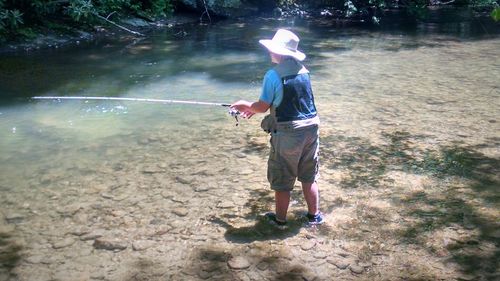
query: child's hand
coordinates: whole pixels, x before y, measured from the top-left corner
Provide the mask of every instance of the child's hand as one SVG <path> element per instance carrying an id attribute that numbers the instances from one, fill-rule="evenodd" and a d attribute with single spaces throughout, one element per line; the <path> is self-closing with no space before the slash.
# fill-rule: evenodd
<path id="1" fill-rule="evenodd" d="M 252 117 L 255 114 L 252 110 L 251 112 L 251 107 L 252 103 L 244 100 L 241 100 L 234 103 L 229 107 L 240 112 L 240 116 L 243 118 L 248 118 Z"/>

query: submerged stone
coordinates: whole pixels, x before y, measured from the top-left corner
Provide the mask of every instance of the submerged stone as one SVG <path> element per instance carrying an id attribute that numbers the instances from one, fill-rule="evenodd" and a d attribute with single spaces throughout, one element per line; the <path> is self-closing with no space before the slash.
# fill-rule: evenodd
<path id="1" fill-rule="evenodd" d="M 52 246 L 53 246 L 54 249 L 58 249 L 68 247 L 74 244 L 75 242 L 75 240 L 71 238 L 65 238 L 65 239 L 54 242 Z"/>
<path id="2" fill-rule="evenodd" d="M 348 260 L 344 259 L 337 258 L 335 259 L 328 259 L 327 262 L 334 265 L 338 268 L 342 270 L 347 268 L 350 264 Z"/>
<path id="3" fill-rule="evenodd" d="M 309 240 L 307 241 L 300 246 L 302 250 L 307 251 L 308 251 L 315 247 L 316 243 L 317 242 Z"/>
<path id="4" fill-rule="evenodd" d="M 118 239 L 108 238 L 97 238 L 94 242 L 93 246 L 97 249 L 112 250 L 123 250 L 127 248 L 128 246 L 126 242 Z"/>
<path id="5" fill-rule="evenodd" d="M 155 242 L 150 240 L 141 240 L 133 242 L 132 247 L 133 250 L 136 251 L 142 251 L 152 247 L 155 245 Z"/>
<path id="6" fill-rule="evenodd" d="M 172 213 L 173 213 L 178 216 L 183 217 L 188 215 L 189 213 L 188 209 L 184 208 L 177 208 L 173 210 L 172 209 Z"/>
<path id="7" fill-rule="evenodd" d="M 350 267 L 349 267 L 351 271 L 352 272 L 356 274 L 360 274 L 364 272 L 364 268 L 358 265 L 350 265 Z"/>
<path id="8" fill-rule="evenodd" d="M 246 258 L 241 256 L 231 258 L 228 262 L 228 266 L 232 269 L 245 269 L 249 267 L 250 267 L 250 263 Z"/>

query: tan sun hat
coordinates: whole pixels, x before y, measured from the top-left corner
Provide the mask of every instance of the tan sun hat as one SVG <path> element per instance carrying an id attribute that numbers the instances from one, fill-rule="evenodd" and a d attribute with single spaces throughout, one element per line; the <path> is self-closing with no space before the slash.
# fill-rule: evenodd
<path id="1" fill-rule="evenodd" d="M 304 60 L 306 56 L 305 54 L 297 50 L 298 45 L 300 40 L 293 32 L 283 29 L 279 29 L 271 40 L 266 39 L 260 40 L 259 39 L 259 43 L 266 47 L 270 52 L 281 55 L 290 56 L 300 61 Z"/>

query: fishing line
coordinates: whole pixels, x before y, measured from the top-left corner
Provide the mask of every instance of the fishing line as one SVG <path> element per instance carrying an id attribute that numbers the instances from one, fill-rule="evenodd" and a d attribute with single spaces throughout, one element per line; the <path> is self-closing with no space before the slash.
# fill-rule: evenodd
<path id="1" fill-rule="evenodd" d="M 165 104 L 169 103 L 174 104 L 204 105 L 211 106 L 221 106 L 229 108 L 228 113 L 236 119 L 236 127 L 239 123 L 238 116 L 240 112 L 234 109 L 230 108 L 231 104 L 223 103 L 208 102 L 194 101 L 181 100 L 161 99 L 137 98 L 115 97 L 107 97 L 75 96 L 36 96 L 31 99 L 40 100 L 97 100 L 120 101 L 148 102 L 155 103 L 161 103 Z"/>

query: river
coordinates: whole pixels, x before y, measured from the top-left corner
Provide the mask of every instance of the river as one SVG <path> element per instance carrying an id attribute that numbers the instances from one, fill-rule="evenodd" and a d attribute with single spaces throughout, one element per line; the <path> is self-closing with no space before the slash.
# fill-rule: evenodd
<path id="1" fill-rule="evenodd" d="M 479 34 L 468 31 L 467 26 L 425 25 L 412 30 L 346 28 L 292 19 L 278 21 L 261 19 L 253 21 L 175 27 L 135 40 L 102 40 L 69 48 L 39 51 L 29 54 L 2 54 L 0 60 L 0 280 L 333 280 L 394 280 L 398 279 L 433 280 L 437 279 L 492 280 L 498 276 L 499 202 L 498 198 L 500 150 L 500 38 L 497 32 L 486 28 Z M 327 225 L 312 229 L 303 227 L 300 216 L 306 207 L 297 185 L 289 212 L 290 229 L 282 233 L 263 223 L 259 215 L 273 209 L 273 196 L 265 179 L 269 137 L 259 129 L 260 115 L 237 123 L 224 107 L 215 106 L 105 101 L 30 100 L 31 96 L 102 96 L 200 101 L 230 103 L 240 99 L 257 100 L 264 74 L 271 65 L 266 51 L 258 45 L 258 39 L 271 38 L 278 26 L 291 29 L 301 37 L 299 49 L 308 55 L 305 62 L 311 74 L 317 108 L 321 119 L 321 207 L 327 218 Z"/>

